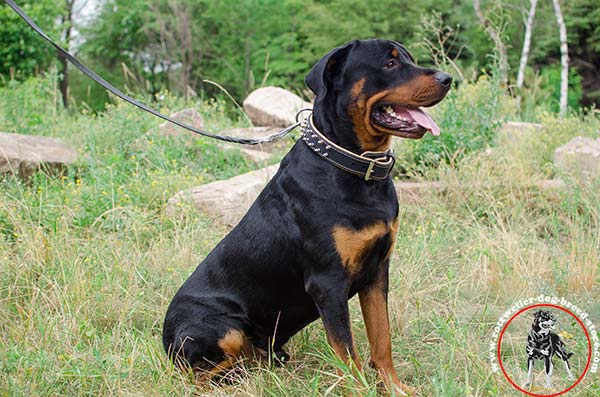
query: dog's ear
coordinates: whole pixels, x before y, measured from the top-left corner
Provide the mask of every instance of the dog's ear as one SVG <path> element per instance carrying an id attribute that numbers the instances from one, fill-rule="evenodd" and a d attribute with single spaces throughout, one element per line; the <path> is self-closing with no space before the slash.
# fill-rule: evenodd
<path id="1" fill-rule="evenodd" d="M 350 50 L 355 44 L 354 40 L 334 49 L 319 60 L 312 68 L 305 78 L 305 83 L 313 92 L 318 98 L 322 98 L 326 95 L 328 87 L 331 85 L 331 76 L 334 75 L 334 71 L 339 69 Z"/>

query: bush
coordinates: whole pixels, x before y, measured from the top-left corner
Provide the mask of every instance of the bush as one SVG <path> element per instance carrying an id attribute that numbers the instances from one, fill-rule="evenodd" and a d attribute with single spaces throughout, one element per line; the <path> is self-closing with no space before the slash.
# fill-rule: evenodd
<path id="1" fill-rule="evenodd" d="M 512 98 L 492 79 L 483 75 L 476 83 L 465 83 L 457 89 L 452 90 L 444 100 L 430 112 L 442 130 L 439 138 L 427 133 L 420 141 L 402 141 L 398 150 L 398 164 L 402 175 L 419 174 L 424 174 L 428 168 L 436 168 L 441 163 L 455 164 L 466 155 L 491 145 L 498 126 L 502 124 L 506 119 L 516 114 L 516 107 Z"/>
<path id="2" fill-rule="evenodd" d="M 551 111 L 559 112 L 560 97 L 561 73 L 561 64 L 556 64 L 541 70 L 541 75 L 545 84 L 545 88 L 551 93 L 550 106 Z M 569 70 L 569 83 L 567 101 L 569 109 L 579 109 L 582 97 L 583 97 L 582 80 L 582 76 L 578 74 L 575 68 L 571 67 Z"/>

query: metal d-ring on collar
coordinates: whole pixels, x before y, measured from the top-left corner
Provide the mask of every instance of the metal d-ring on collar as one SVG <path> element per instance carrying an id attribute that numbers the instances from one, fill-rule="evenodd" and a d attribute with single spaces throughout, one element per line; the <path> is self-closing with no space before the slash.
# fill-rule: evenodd
<path id="1" fill-rule="evenodd" d="M 381 152 L 366 151 L 359 155 L 351 152 L 336 144 L 323 135 L 315 126 L 311 114 L 300 124 L 302 135 L 302 139 L 312 151 L 335 166 L 345 171 L 360 177 L 366 181 L 371 180 L 382 180 L 387 178 L 393 168 L 395 162 L 395 158 L 392 150 Z"/>

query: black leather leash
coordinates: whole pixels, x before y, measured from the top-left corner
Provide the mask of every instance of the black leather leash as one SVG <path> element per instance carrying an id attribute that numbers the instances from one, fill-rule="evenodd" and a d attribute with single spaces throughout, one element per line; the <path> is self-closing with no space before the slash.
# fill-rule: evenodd
<path id="1" fill-rule="evenodd" d="M 86 66 L 80 61 L 52 40 L 23 10 L 11 0 L 5 0 L 5 3 L 15 11 L 32 29 L 53 46 L 70 62 L 82 72 L 97 83 L 110 92 L 129 103 L 147 112 L 192 132 L 203 136 L 227 142 L 237 143 L 247 145 L 254 145 L 264 143 L 272 142 L 284 136 L 297 127 L 301 123 L 296 123 L 274 134 L 267 137 L 255 139 L 240 138 L 220 135 L 211 133 L 194 127 L 165 115 L 125 94 L 113 86 Z"/>
<path id="2" fill-rule="evenodd" d="M 349 151 L 331 141 L 320 132 L 313 123 L 312 114 L 300 124 L 303 140 L 313 152 L 340 169 L 355 175 L 366 181 L 371 180 L 383 180 L 388 177 L 395 163 L 395 157 L 392 150 L 381 152 L 368 151 L 359 155 Z"/>

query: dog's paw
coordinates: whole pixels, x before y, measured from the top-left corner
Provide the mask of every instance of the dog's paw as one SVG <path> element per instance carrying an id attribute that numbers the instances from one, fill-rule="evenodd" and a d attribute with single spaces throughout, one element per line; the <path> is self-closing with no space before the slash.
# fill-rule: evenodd
<path id="1" fill-rule="evenodd" d="M 530 380 L 526 380 L 526 381 L 522 383 L 521 387 L 524 389 L 526 389 L 530 387 L 531 386 L 531 382 Z"/>
<path id="2" fill-rule="evenodd" d="M 534 347 L 528 346 L 526 348 L 527 355 L 532 356 L 534 352 L 533 348 Z"/>
<path id="3" fill-rule="evenodd" d="M 287 363 L 290 359 L 290 355 L 282 349 L 281 349 L 274 352 L 275 363 L 279 365 L 282 365 Z"/>
<path id="4" fill-rule="evenodd" d="M 417 388 L 408 385 L 404 383 L 399 381 L 399 382 L 393 384 L 393 386 L 394 392 L 396 396 L 416 396 L 417 394 Z"/>

